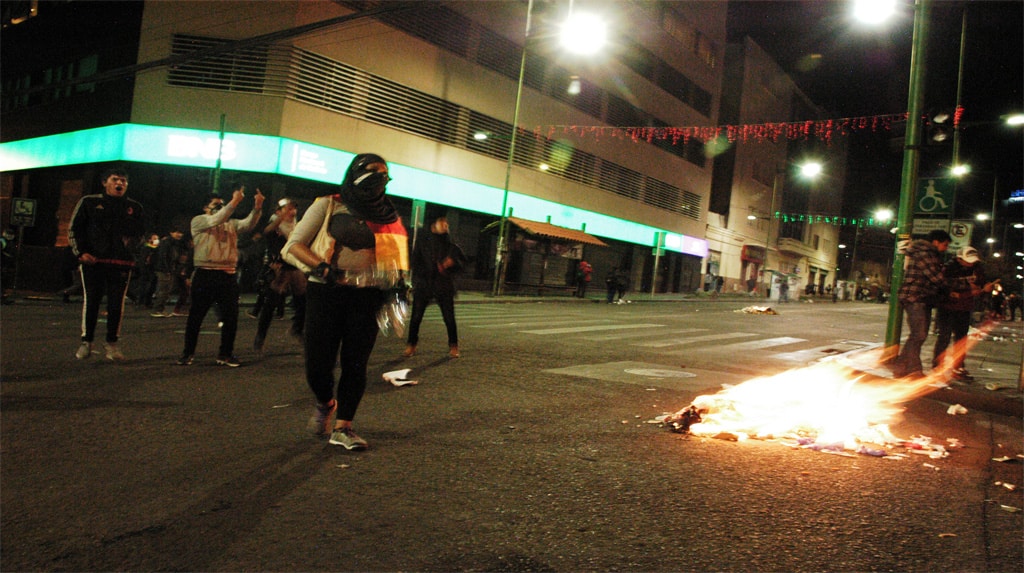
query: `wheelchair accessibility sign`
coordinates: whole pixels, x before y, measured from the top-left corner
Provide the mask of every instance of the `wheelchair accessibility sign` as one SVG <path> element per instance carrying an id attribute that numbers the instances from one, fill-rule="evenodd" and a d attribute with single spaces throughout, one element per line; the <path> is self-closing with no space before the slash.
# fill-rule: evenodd
<path id="1" fill-rule="evenodd" d="M 919 182 L 916 197 L 915 212 L 923 214 L 946 214 L 951 212 L 954 198 L 954 187 L 953 180 L 949 178 L 921 178 Z"/>

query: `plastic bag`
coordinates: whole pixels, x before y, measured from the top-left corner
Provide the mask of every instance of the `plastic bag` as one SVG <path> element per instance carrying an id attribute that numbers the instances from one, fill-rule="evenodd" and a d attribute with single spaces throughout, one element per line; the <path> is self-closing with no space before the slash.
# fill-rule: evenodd
<path id="1" fill-rule="evenodd" d="M 398 338 L 404 338 L 407 331 L 410 307 L 406 294 L 407 289 L 391 289 L 384 293 L 385 300 L 377 314 L 377 322 L 380 332 L 385 336 L 393 335 Z"/>

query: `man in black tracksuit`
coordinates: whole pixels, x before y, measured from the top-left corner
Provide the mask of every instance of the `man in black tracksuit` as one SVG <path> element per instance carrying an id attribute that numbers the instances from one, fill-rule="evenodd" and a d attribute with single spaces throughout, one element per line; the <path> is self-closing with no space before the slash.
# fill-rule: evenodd
<path id="1" fill-rule="evenodd" d="M 128 177 L 125 169 L 113 168 L 104 172 L 101 179 L 105 193 L 83 196 L 74 209 L 69 230 L 69 241 L 73 253 L 80 262 L 80 271 L 84 290 L 81 332 L 81 343 L 75 358 L 86 359 L 90 357 L 102 297 L 107 296 L 106 357 L 111 360 L 124 360 L 125 356 L 118 347 L 118 342 L 125 296 L 135 261 L 135 253 L 144 233 L 143 209 L 141 204 L 125 196 L 128 185 Z"/>

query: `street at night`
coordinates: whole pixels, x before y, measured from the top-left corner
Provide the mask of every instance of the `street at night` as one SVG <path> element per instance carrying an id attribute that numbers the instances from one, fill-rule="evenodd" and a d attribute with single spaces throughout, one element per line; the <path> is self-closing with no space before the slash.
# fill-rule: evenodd
<path id="1" fill-rule="evenodd" d="M 967 360 L 979 377 L 973 392 L 997 405 L 948 415 L 954 388 L 911 401 L 892 433 L 961 443 L 942 459 L 917 454 L 898 459 L 824 453 L 761 440 L 738 442 L 676 434 L 651 421 L 727 384 L 807 365 L 823 357 L 870 348 L 883 328 L 885 304 L 826 302 L 778 305 L 778 316 L 743 313 L 750 301 L 652 300 L 639 293 L 631 305 L 569 299 L 517 299 L 513 305 L 470 293 L 457 305 L 464 355 L 449 359 L 437 308 L 428 311 L 418 355 L 402 359 L 403 340 L 381 337 L 371 359 L 369 388 L 356 426 L 371 445 L 366 452 L 348 452 L 305 433 L 312 402 L 302 374 L 302 353 L 282 326 L 272 330 L 263 361 L 242 350 L 240 369 L 214 365 L 216 325 L 208 318 L 193 366 L 176 366 L 184 318 L 157 319 L 130 309 L 122 346 L 130 360 L 114 364 L 98 354 L 86 361 L 75 361 L 73 332 L 80 310 L 57 299 L 28 299 L 4 308 L 3 383 L 3 570 L 105 570 L 282 571 L 328 570 L 607 571 L 1012 571 L 1021 563 L 1021 428 L 1011 355 L 1020 345 L 1021 322 L 1003 324 L 1002 337 L 978 343 Z M 382 373 L 407 368 L 416 385 L 394 386 L 382 380 Z M 238 345 L 246 350 L 256 322 L 243 318 Z M 1009 388 L 986 392 L 983 384 L 1002 384 Z"/>

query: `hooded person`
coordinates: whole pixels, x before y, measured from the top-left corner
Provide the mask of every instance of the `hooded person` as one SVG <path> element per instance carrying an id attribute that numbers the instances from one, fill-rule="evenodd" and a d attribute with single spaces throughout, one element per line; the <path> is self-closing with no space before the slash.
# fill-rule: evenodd
<path id="1" fill-rule="evenodd" d="M 458 335 L 454 309 L 454 297 L 456 293 L 454 278 L 465 266 L 466 258 L 461 248 L 451 240 L 449 233 L 449 224 L 446 216 L 442 215 L 435 218 L 431 223 L 429 233 L 424 233 L 419 236 L 413 250 L 412 259 L 413 303 L 406 348 L 402 355 L 409 357 L 414 356 L 419 340 L 419 330 L 426 308 L 433 299 L 438 304 L 446 327 L 450 358 L 458 358 L 460 355 Z"/>
<path id="2" fill-rule="evenodd" d="M 943 271 L 947 286 L 945 295 L 937 306 L 936 315 L 937 336 L 934 348 L 932 366 L 938 368 L 943 366 L 948 357 L 951 361 L 951 371 L 953 379 L 963 382 L 970 382 L 974 380 L 964 365 L 967 350 L 966 343 L 971 321 L 971 314 L 978 298 L 981 294 L 992 290 L 992 284 L 985 284 L 985 278 L 980 263 L 980 258 L 975 248 L 967 246 L 958 250 L 955 257 L 944 266 Z M 948 349 L 951 339 L 953 343 L 952 349 Z"/>
<path id="3" fill-rule="evenodd" d="M 285 259 L 308 273 L 305 337 L 305 367 L 307 382 L 317 402 L 309 428 L 319 437 L 329 437 L 329 443 L 353 450 L 364 450 L 368 443 L 352 430 L 353 420 L 366 388 L 368 361 L 379 332 L 376 316 L 384 301 L 384 293 L 401 282 L 409 268 L 407 232 L 386 193 L 386 187 L 390 180 L 387 162 L 376 154 L 359 154 L 353 159 L 336 194 L 318 198 L 296 225 L 281 252 Z M 335 381 L 334 368 L 340 353 L 341 376 Z"/>

